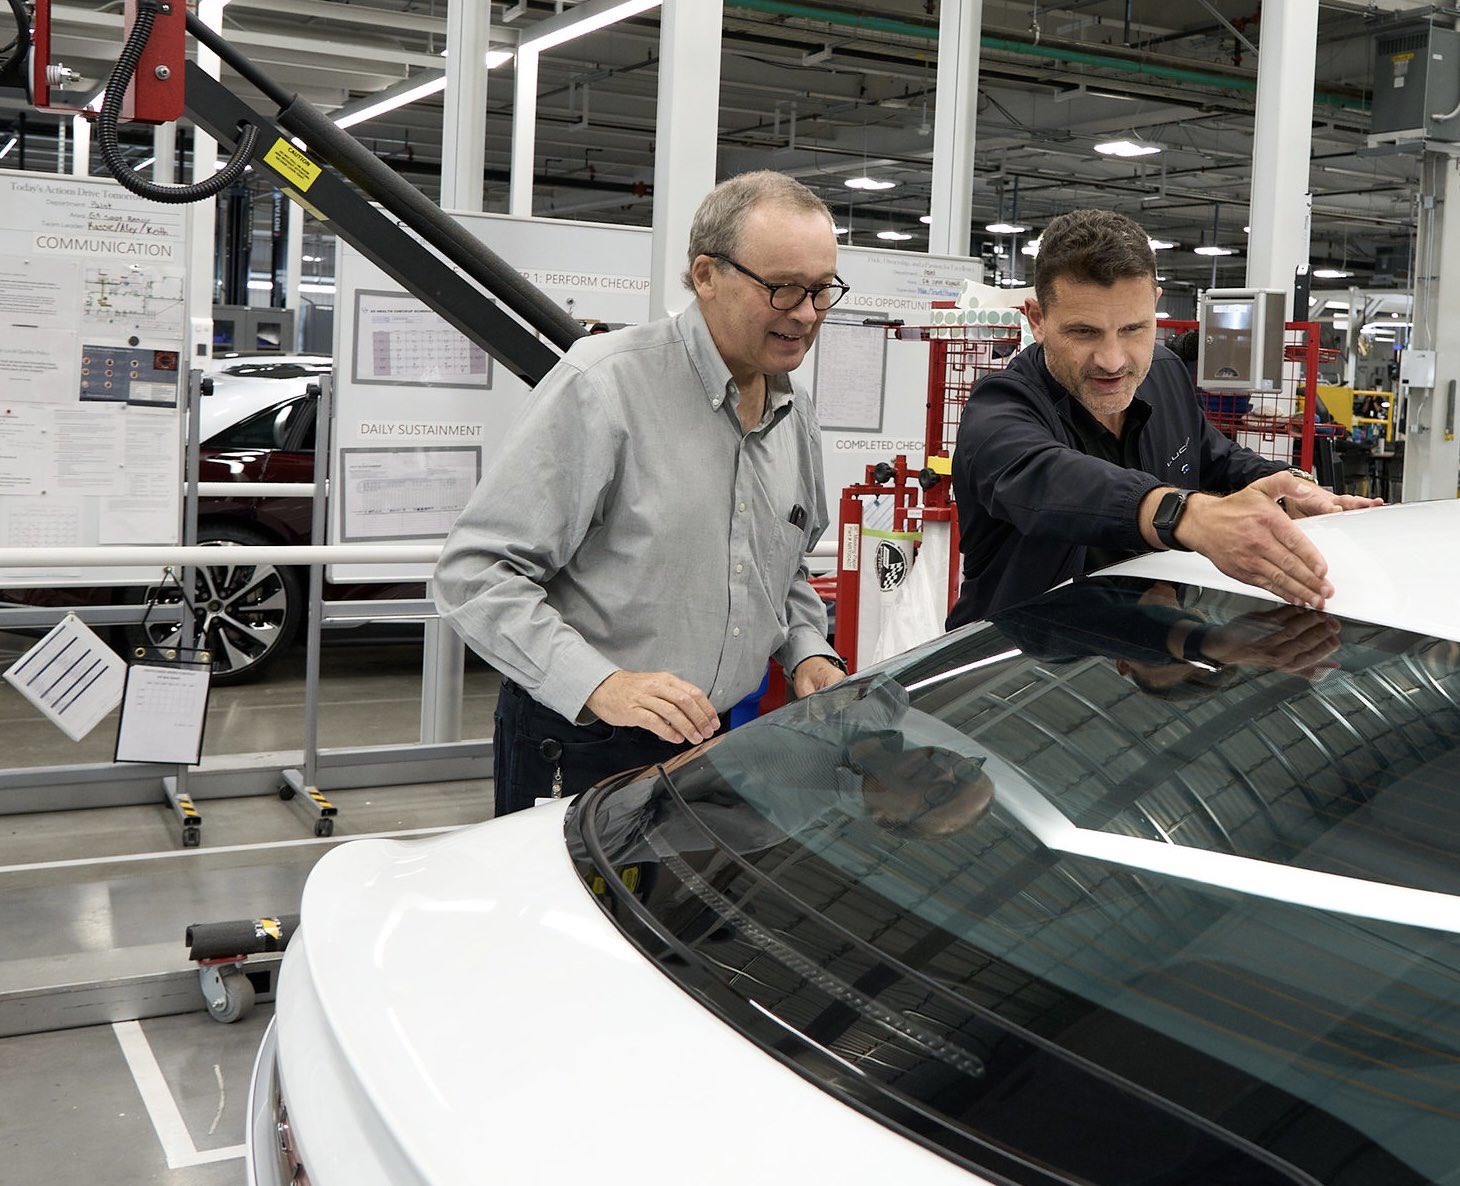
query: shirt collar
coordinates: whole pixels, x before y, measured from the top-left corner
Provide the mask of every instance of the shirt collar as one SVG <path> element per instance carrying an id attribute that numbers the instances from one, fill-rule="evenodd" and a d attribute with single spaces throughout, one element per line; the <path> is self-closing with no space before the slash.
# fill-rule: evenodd
<path id="1" fill-rule="evenodd" d="M 699 305 L 696 301 L 674 317 L 687 348 L 691 362 L 702 383 L 705 396 L 713 410 L 718 411 L 728 403 L 733 405 L 734 380 L 715 344 Z M 793 401 L 794 391 L 789 375 L 767 375 L 767 420 L 776 420 Z"/>

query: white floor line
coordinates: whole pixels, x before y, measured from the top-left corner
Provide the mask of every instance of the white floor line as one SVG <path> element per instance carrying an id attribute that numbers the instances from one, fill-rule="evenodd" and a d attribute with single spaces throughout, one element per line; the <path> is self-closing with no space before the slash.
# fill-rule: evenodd
<path id="1" fill-rule="evenodd" d="M 149 1044 L 137 1021 L 113 1022 L 113 1029 L 161 1145 L 169 1168 L 176 1169 L 244 1157 L 244 1144 L 201 1151 L 197 1150 Z"/>
<path id="2" fill-rule="evenodd" d="M 405 838 L 449 832 L 466 825 L 448 825 L 353 835 L 339 835 L 226 846 L 205 847 L 81 858 L 0 866 L 0 874 L 42 871 L 58 869 L 189 858 L 281 848 L 340 844 L 351 840 Z"/>

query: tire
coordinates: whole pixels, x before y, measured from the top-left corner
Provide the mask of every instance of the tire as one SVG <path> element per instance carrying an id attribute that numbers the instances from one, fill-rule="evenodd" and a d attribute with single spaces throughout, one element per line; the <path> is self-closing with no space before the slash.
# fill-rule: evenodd
<path id="1" fill-rule="evenodd" d="M 237 565 L 221 563 L 193 569 L 194 645 L 209 650 L 212 656 L 212 682 L 220 686 L 252 681 L 285 654 L 295 638 L 304 615 L 304 588 L 296 569 L 278 565 Z M 199 544 L 219 547 L 274 544 L 278 541 L 246 525 L 225 523 L 201 526 Z M 136 647 L 161 648 L 177 645 L 181 632 L 176 623 L 146 622 L 125 627 L 124 636 L 129 655 Z M 177 605 L 180 591 L 174 582 L 144 590 L 143 601 L 155 597 L 159 604 Z"/>
<path id="2" fill-rule="evenodd" d="M 232 972 L 222 975 L 224 997 L 222 1003 L 210 998 L 206 1002 L 209 1015 L 221 1023 L 236 1022 L 248 1014 L 254 1006 L 256 994 L 253 984 L 244 973 Z"/>

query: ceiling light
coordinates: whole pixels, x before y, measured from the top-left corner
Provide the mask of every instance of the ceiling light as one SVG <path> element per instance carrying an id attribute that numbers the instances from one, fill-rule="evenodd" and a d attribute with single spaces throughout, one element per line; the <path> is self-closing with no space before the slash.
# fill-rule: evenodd
<path id="1" fill-rule="evenodd" d="M 530 50 L 539 53 L 659 6 L 662 0 L 588 0 L 571 12 L 549 18 L 522 32 L 519 41 L 519 50 Z"/>
<path id="2" fill-rule="evenodd" d="M 932 215 L 924 215 L 919 217 L 919 222 L 925 225 L 931 225 L 932 221 Z"/>
<path id="3" fill-rule="evenodd" d="M 910 240 L 913 236 L 910 234 L 889 229 L 877 232 L 877 238 L 889 241 L 903 241 Z"/>
<path id="4" fill-rule="evenodd" d="M 1166 250 L 1177 247 L 1177 243 L 1173 241 L 1156 238 L 1152 238 L 1148 240 L 1150 246 L 1153 251 Z"/>
<path id="5" fill-rule="evenodd" d="M 1318 268 L 1313 271 L 1312 277 L 1322 279 L 1337 279 L 1350 277 L 1351 273 L 1343 269 L 1331 268 Z"/>
<path id="6" fill-rule="evenodd" d="M 879 191 L 892 188 L 899 184 L 895 181 L 874 179 L 866 175 L 847 179 L 844 183 L 846 187 L 863 190 L 874 191 Z"/>
<path id="7" fill-rule="evenodd" d="M 18 144 L 18 137 L 15 135 L 11 135 L 3 147 L 0 147 L 0 159 L 4 159 Z"/>
<path id="8" fill-rule="evenodd" d="M 1160 145 L 1147 141 L 1123 138 L 1094 145 L 1095 151 L 1105 155 L 1110 155 L 1125 158 L 1139 157 L 1158 153 L 1162 151 Z"/>
<path id="9" fill-rule="evenodd" d="M 985 230 L 991 234 L 1008 235 L 1021 234 L 1026 232 L 1029 228 L 1025 225 L 1009 222 L 998 221 L 986 225 Z"/>
<path id="10" fill-rule="evenodd" d="M 484 69 L 490 70 L 505 64 L 513 59 L 515 55 L 515 51 L 503 48 L 492 48 L 485 51 L 484 58 Z M 448 57 L 448 49 L 442 49 L 439 56 Z"/>
<path id="11" fill-rule="evenodd" d="M 379 93 L 359 107 L 337 111 L 331 118 L 341 129 L 348 128 L 400 107 L 441 92 L 446 88 L 446 72 L 431 70 Z"/>
<path id="12" fill-rule="evenodd" d="M 1000 285 L 1004 287 L 1024 287 L 1026 282 L 1017 277 L 1011 276 L 1006 276 L 999 281 Z"/>
<path id="13" fill-rule="evenodd" d="M 1021 254 L 1033 257 L 1038 255 L 1040 244 L 1040 238 L 1034 238 L 1027 241 L 1021 248 Z"/>
<path id="14" fill-rule="evenodd" d="M 841 236 L 849 234 L 849 227 L 838 225 L 834 227 L 834 235 Z"/>
<path id="15" fill-rule="evenodd" d="M 1207 256 L 1224 256 L 1231 255 L 1235 253 L 1233 249 L 1228 248 L 1217 245 L 1205 244 L 1193 249 L 1196 254 Z"/>

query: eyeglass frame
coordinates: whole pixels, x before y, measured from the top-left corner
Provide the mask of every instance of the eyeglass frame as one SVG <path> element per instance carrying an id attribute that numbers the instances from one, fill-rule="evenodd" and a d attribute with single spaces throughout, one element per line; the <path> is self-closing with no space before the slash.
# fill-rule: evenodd
<path id="1" fill-rule="evenodd" d="M 769 303 L 774 310 L 781 312 L 794 312 L 809 296 L 814 312 L 826 312 L 833 308 L 851 291 L 851 287 L 838 274 L 834 273 L 835 283 L 809 286 L 791 283 L 771 283 L 725 254 L 717 252 L 704 252 L 706 256 L 726 263 L 739 272 L 758 283 L 767 290 Z M 800 289 L 804 295 L 790 306 L 783 308 L 775 304 L 776 294 L 780 289 Z M 816 297 L 821 293 L 839 289 L 839 295 L 823 308 L 817 306 Z"/>

